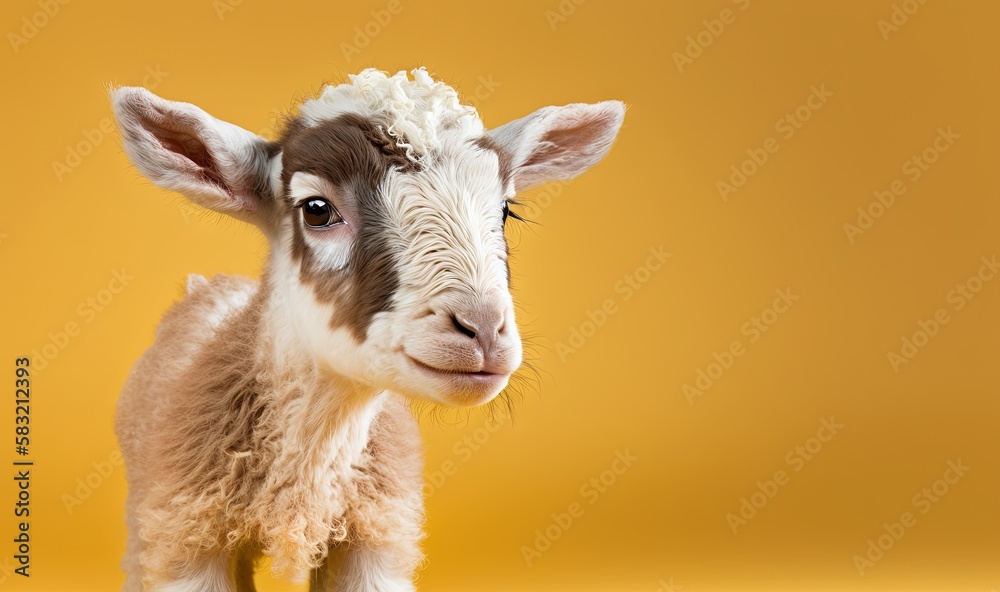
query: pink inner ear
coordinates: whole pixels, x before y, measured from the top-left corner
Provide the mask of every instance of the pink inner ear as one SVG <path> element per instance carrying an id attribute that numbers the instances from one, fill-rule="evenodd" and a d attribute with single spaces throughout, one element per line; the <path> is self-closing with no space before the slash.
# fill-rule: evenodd
<path id="1" fill-rule="evenodd" d="M 149 118 L 157 120 L 151 125 L 147 125 L 148 129 L 164 149 L 189 161 L 194 174 L 198 175 L 201 181 L 213 185 L 225 194 L 236 197 L 227 189 L 227 185 L 219 170 L 217 163 L 206 146 L 197 136 L 187 132 L 184 127 L 171 120 L 169 116 L 157 112 L 155 117 Z"/>
<path id="2" fill-rule="evenodd" d="M 605 131 L 597 120 L 582 120 L 572 127 L 559 128 L 550 130 L 541 138 L 538 146 L 528 159 L 522 166 L 529 166 L 549 163 L 560 158 L 563 154 L 577 152 L 585 154 L 593 152 L 593 147 L 599 144 L 598 138 Z"/>

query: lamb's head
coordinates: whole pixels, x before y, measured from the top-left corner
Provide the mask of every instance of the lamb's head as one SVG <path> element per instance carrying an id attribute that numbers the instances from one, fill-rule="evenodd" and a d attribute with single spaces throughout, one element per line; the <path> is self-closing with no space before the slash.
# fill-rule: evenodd
<path id="1" fill-rule="evenodd" d="M 272 249 L 268 288 L 286 322 L 279 338 L 289 349 L 305 350 L 322 370 L 368 385 L 451 406 L 479 405 L 499 394 L 523 359 L 509 286 L 508 250 L 504 230 L 515 193 L 546 182 L 573 178 L 600 161 L 609 150 L 621 124 L 625 107 L 618 101 L 545 108 L 487 132 L 473 107 L 462 105 L 453 89 L 421 70 L 389 76 L 370 69 L 302 104 L 275 143 L 211 116 L 193 105 L 164 100 L 140 88 L 119 88 L 112 97 L 127 155 L 148 178 L 162 187 L 179 191 L 204 206 L 256 224 L 268 237 Z"/>

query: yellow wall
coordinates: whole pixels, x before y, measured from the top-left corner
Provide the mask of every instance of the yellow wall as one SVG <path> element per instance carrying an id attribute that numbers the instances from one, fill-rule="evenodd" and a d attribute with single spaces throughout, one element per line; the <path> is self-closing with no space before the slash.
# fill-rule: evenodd
<path id="1" fill-rule="evenodd" d="M 425 423 L 428 471 L 439 483 L 430 499 L 424 590 L 677 590 L 765 589 L 982 590 L 1000 588 L 998 398 L 1000 279 L 980 281 L 981 260 L 1000 254 L 996 173 L 1000 63 L 994 3 L 895 0 L 823 2 L 721 0 L 660 2 L 554 1 L 486 3 L 409 0 L 360 2 L 241 1 L 70 2 L 46 18 L 55 0 L 3 2 L 4 172 L 0 238 L 4 293 L 0 363 L 8 377 L 0 423 L 7 446 L 0 454 L 0 588 L 14 590 L 110 590 L 122 582 L 124 477 L 114 460 L 112 421 L 117 391 L 188 272 L 257 274 L 265 246 L 253 229 L 207 217 L 137 176 L 109 132 L 108 83 L 143 85 L 266 135 L 295 98 L 369 65 L 393 71 L 423 64 L 477 102 L 490 127 L 545 105 L 618 98 L 631 105 L 619 142 L 606 162 L 579 180 L 526 195 L 540 225 L 514 236 L 514 284 L 542 380 L 518 407 L 515 422 L 489 433 L 480 414 L 454 427 Z M 57 355 L 32 376 L 32 578 L 12 577 L 14 359 L 54 342 Z M 886 525 L 902 537 L 860 574 L 855 560 Z M 933 333 L 906 363 L 890 360 L 922 326 Z M 556 539 L 538 556 L 525 552 L 547 528 Z M 67 511 L 66 502 L 88 478 L 95 487 Z M 762 506 L 738 522 L 743 497 Z M 891 206 L 879 208 L 875 193 L 894 190 Z M 733 181 L 732 165 L 752 173 Z M 859 223 L 859 207 L 877 215 Z M 969 300 L 956 289 L 979 290 Z"/>

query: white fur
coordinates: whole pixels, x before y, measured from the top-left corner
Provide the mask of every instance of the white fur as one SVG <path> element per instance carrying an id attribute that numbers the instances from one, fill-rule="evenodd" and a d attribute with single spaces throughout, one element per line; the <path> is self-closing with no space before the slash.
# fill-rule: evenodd
<path id="1" fill-rule="evenodd" d="M 172 582 L 157 585 L 151 592 L 231 592 L 235 590 L 232 571 L 231 559 L 221 556 L 213 556 L 203 559 L 196 565 L 189 566 L 188 575 Z"/>
<path id="2" fill-rule="evenodd" d="M 436 166 L 407 175 L 391 176 L 384 191 L 392 217 L 395 247 L 409 264 L 401 270 L 403 284 L 413 288 L 397 294 L 397 305 L 409 309 L 432 302 L 435 298 L 460 284 L 464 291 L 474 293 L 507 292 L 504 262 L 506 258 L 502 219 L 503 196 L 499 181 L 498 159 L 489 151 L 460 149 L 450 151 L 440 158 Z"/>
<path id="3" fill-rule="evenodd" d="M 223 322 L 235 313 L 243 309 L 249 302 L 251 295 L 249 292 L 231 292 L 226 297 L 215 302 L 212 310 L 206 317 L 206 321 L 213 331 L 219 329 Z"/>
<path id="4" fill-rule="evenodd" d="M 348 591 L 412 592 L 416 589 L 411 581 L 391 575 L 397 572 L 391 564 L 392 556 L 377 549 L 361 549 L 345 558 L 336 579 L 337 590 Z"/>
<path id="5" fill-rule="evenodd" d="M 270 188 L 273 195 L 280 195 L 283 191 L 281 175 L 283 166 L 283 157 L 281 151 L 269 160 L 267 167 L 267 174 L 270 185 Z"/>
<path id="6" fill-rule="evenodd" d="M 288 251 L 274 251 L 272 255 L 273 266 L 272 289 L 273 309 L 275 317 L 272 325 L 275 341 L 275 363 L 301 354 L 300 344 L 304 344 L 318 358 L 338 358 L 339 351 L 327 352 L 336 342 L 343 342 L 349 338 L 339 329 L 334 337 L 326 322 L 321 320 L 331 318 L 334 312 L 331 305 L 319 302 L 312 290 L 299 282 L 297 270 Z M 349 357 L 342 361 L 351 361 Z"/>
<path id="7" fill-rule="evenodd" d="M 452 322 L 444 317 L 446 312 L 481 308 L 496 309 L 505 320 L 506 330 L 497 340 L 488 360 L 480 358 L 467 360 L 471 366 L 493 363 L 510 372 L 521 364 L 521 346 L 514 318 L 513 302 L 507 287 L 505 242 L 502 223 L 503 197 L 496 157 L 491 152 L 454 147 L 440 155 L 434 167 L 406 175 L 391 176 L 384 191 L 392 217 L 393 247 L 405 263 L 399 270 L 401 285 L 394 297 L 394 312 L 377 319 L 371 329 L 374 343 L 388 346 L 381 355 L 405 354 L 432 366 L 445 368 L 479 352 L 462 350 L 463 338 L 448 328 Z M 425 377 L 412 371 L 405 359 L 389 366 L 401 392 L 428 394 L 432 401 L 447 403 L 441 392 L 428 391 Z M 489 399 L 479 399 L 469 404 L 480 404 Z M 438 313 L 425 316 L 424 311 Z"/>
<path id="8" fill-rule="evenodd" d="M 185 287 L 187 294 L 192 294 L 197 290 L 208 285 L 208 281 L 206 277 L 200 274 L 189 274 L 186 283 Z"/>
<path id="9" fill-rule="evenodd" d="M 205 321 L 213 331 L 217 330 L 228 317 L 242 309 L 248 304 L 251 295 L 250 291 L 233 291 L 226 294 L 225 297 L 214 300 L 209 311 L 205 315 Z M 189 274 L 186 283 L 186 293 L 190 295 L 209 286 L 209 280 L 201 274 Z"/>
<path id="10" fill-rule="evenodd" d="M 456 91 L 445 83 L 433 80 L 424 68 L 412 69 L 412 80 L 404 70 L 392 76 L 375 69 L 367 69 L 356 75 L 350 75 L 348 83 L 326 87 L 320 97 L 305 102 L 299 109 L 306 125 L 313 125 L 346 113 L 353 113 L 390 122 L 386 132 L 396 138 L 399 146 L 407 149 L 408 157 L 417 162 L 428 160 L 450 142 L 477 137 L 483 134 L 484 127 L 474 107 L 461 104 Z"/>

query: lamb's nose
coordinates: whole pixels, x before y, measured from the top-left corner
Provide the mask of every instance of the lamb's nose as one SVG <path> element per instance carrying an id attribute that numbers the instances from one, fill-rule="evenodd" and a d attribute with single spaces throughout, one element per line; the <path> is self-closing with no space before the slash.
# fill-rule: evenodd
<path id="1" fill-rule="evenodd" d="M 504 331 L 505 315 L 501 308 L 494 306 L 477 305 L 453 310 L 451 314 L 452 325 L 455 330 L 469 338 L 477 340 L 482 348 L 484 355 L 488 355 L 500 334 Z"/>

